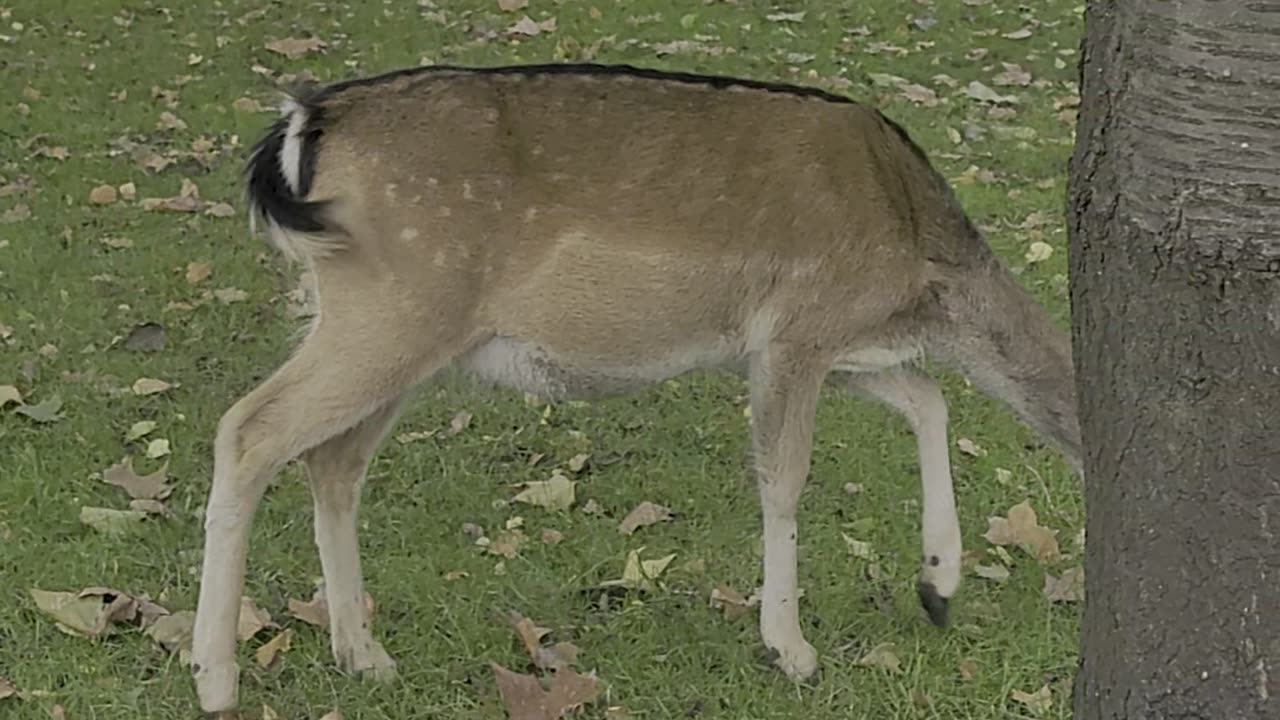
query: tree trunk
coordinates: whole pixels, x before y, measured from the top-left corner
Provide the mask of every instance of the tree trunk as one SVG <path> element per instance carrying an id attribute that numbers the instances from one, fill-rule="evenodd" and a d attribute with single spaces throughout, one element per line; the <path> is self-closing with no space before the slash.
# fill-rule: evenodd
<path id="1" fill-rule="evenodd" d="M 1280 3 L 1276 0 L 1089 0 L 1081 75 L 1081 114 L 1069 185 L 1073 337 L 1086 460 L 1087 491 L 1086 600 L 1075 700 L 1076 720 L 1158 719 L 1280 720 Z"/>

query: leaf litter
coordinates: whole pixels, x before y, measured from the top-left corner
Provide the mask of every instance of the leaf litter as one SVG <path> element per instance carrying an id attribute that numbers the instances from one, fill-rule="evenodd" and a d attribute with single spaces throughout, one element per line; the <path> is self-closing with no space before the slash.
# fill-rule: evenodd
<path id="1" fill-rule="evenodd" d="M 569 642 L 561 641 L 549 646 L 542 645 L 542 639 L 552 632 L 549 628 L 538 626 L 528 618 L 513 610 L 506 613 L 505 620 L 512 627 L 534 665 L 541 670 L 559 670 L 575 664 L 581 651 L 577 646 Z"/>
<path id="2" fill-rule="evenodd" d="M 548 689 L 544 689 L 537 677 L 512 671 L 491 660 L 490 665 L 503 703 L 508 713 L 509 720 L 558 720 L 567 713 L 594 701 L 599 694 L 598 679 L 593 672 L 582 676 L 570 667 L 555 671 Z"/>
<path id="3" fill-rule="evenodd" d="M 173 492 L 173 486 L 167 483 L 167 462 L 156 471 L 144 476 L 138 475 L 134 470 L 132 457 L 127 455 L 124 459 L 103 471 L 102 478 L 104 482 L 123 488 L 132 499 L 163 500 Z"/>
<path id="4" fill-rule="evenodd" d="M 989 528 L 983 537 L 996 546 L 1018 546 L 1042 564 L 1054 563 L 1061 557 L 1055 531 L 1038 524 L 1037 516 L 1029 501 L 1025 500 L 1010 508 L 1006 517 L 988 517 Z"/>
<path id="5" fill-rule="evenodd" d="M 638 504 L 623 520 L 618 527 L 618 531 L 624 535 L 631 535 L 639 528 L 669 521 L 675 517 L 669 508 L 646 500 Z"/>

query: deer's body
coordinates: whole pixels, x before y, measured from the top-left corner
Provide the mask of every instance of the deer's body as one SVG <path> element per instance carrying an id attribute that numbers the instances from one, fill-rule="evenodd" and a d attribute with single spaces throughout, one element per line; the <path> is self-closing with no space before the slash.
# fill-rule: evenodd
<path id="1" fill-rule="evenodd" d="M 696 368 L 743 369 L 751 381 L 754 439 L 764 512 L 765 572 L 760 631 L 786 673 L 810 677 L 817 657 L 800 633 L 796 611 L 794 509 L 806 473 L 818 389 L 832 371 L 846 374 L 849 387 L 902 411 L 917 432 L 925 494 L 921 598 L 937 623 L 959 581 L 959 538 L 947 456 L 945 404 L 932 380 L 902 366 L 928 352 L 954 365 L 1079 461 L 1069 344 L 994 257 L 918 147 L 876 110 L 808 89 L 596 65 L 480 69 L 428 68 L 325 88 L 287 103 L 284 116 L 259 145 L 248 169 L 252 210 L 282 251 L 307 263 L 315 274 L 320 308 L 317 322 L 295 357 L 227 413 L 219 427 L 194 649 L 197 681 L 206 711 L 235 706 L 234 626 L 250 516 L 270 476 L 292 457 L 304 455 L 316 498 L 316 534 L 326 578 L 335 656 L 345 668 L 387 672 L 392 664 L 363 623 L 354 512 L 365 465 L 411 387 L 453 363 L 488 381 L 556 399 L 624 393 Z"/>

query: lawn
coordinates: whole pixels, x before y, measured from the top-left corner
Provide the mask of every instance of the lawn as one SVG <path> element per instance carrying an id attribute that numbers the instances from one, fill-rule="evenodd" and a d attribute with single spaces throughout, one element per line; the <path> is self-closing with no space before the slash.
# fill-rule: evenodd
<path id="1" fill-rule="evenodd" d="M 28 592 L 104 586 L 149 597 L 172 611 L 194 609 L 215 425 L 224 410 L 287 356 L 306 307 L 297 274 L 247 230 L 239 174 L 247 148 L 272 119 L 277 79 L 306 72 L 326 81 L 424 63 L 475 64 L 591 60 L 817 85 L 875 104 L 906 127 L 956 187 L 962 202 L 1021 280 L 1067 326 L 1064 174 L 1071 149 L 1082 7 L 1060 0 L 779 1 L 531 0 L 525 9 L 506 13 L 495 0 L 200 2 L 29 0 L 0 10 L 0 391 L 23 396 L 0 411 L 0 676 L 21 692 L 0 700 L 3 718 L 191 718 L 197 713 L 188 667 L 129 622 L 95 641 L 61 632 Z M 586 718 L 1068 718 L 1080 605 L 1046 599 L 1043 583 L 1081 563 L 1082 494 L 1063 462 L 1004 411 L 954 376 L 942 375 L 950 407 L 954 471 L 965 545 L 990 578 L 968 569 L 947 630 L 930 626 L 917 604 L 920 492 L 914 441 L 904 421 L 832 388 L 820 408 L 812 475 L 800 508 L 800 573 L 806 634 L 821 655 L 822 677 L 813 687 L 796 686 L 762 664 L 754 613 L 732 620 L 708 601 L 722 584 L 748 596 L 760 582 L 759 516 L 753 478 L 748 474 L 744 383 L 734 376 L 688 375 L 635 396 L 550 406 L 447 376 L 422 389 L 371 466 L 361 514 L 365 578 L 376 605 L 374 631 L 399 663 L 400 681 L 385 687 L 344 676 L 333 667 L 324 630 L 289 615 L 288 599 L 309 599 L 321 569 L 312 541 L 310 498 L 299 466 L 289 466 L 266 496 L 254 526 L 246 592 L 293 636 L 292 646 L 264 669 L 253 654 L 278 631 L 270 627 L 240 644 L 246 716 L 316 719 L 337 707 L 345 718 L 505 718 L 489 661 L 526 673 L 533 669 L 514 633 L 494 613 L 516 610 L 581 648 L 578 669 L 600 677 L 600 699 L 581 713 Z M 102 474 L 129 454 L 140 474 L 165 467 L 173 489 L 159 514 L 111 534 L 81 523 L 82 506 L 127 509 L 130 497 Z M 989 520 L 1026 499 L 1056 533 L 1064 558 L 1045 566 L 1016 546 L 997 553 L 984 537 Z M 576 481 L 576 504 L 564 513 L 508 502 L 515 483 L 548 479 L 557 468 Z M 628 552 L 641 549 L 644 560 L 677 554 L 650 592 L 601 592 L 600 583 L 621 577 Z M 469 522 L 498 539 L 518 515 L 528 540 L 510 560 L 489 552 L 462 529 Z M 671 507 L 677 518 L 624 536 L 616 527 L 645 499 Z M 888 642 L 898 667 L 857 662 Z M 139 395 L 141 378 L 165 381 L 167 390 Z"/>

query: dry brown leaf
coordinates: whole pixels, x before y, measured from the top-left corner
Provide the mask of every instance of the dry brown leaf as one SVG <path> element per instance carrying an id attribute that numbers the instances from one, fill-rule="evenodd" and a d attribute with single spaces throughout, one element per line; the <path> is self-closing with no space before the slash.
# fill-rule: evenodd
<path id="1" fill-rule="evenodd" d="M 978 666 L 976 659 L 972 658 L 965 658 L 960 661 L 958 668 L 962 679 L 967 681 L 972 680 L 977 676 Z"/>
<path id="2" fill-rule="evenodd" d="M 266 111 L 266 108 L 256 99 L 249 97 L 242 97 L 232 102 L 233 109 L 241 112 L 258 113 Z"/>
<path id="3" fill-rule="evenodd" d="M 956 442 L 957 447 L 963 453 L 975 457 L 982 457 L 987 455 L 987 451 L 972 440 L 966 437 L 961 437 Z"/>
<path id="4" fill-rule="evenodd" d="M 522 484 L 523 490 L 513 497 L 513 502 L 521 502 L 545 508 L 554 511 L 563 511 L 572 506 L 575 498 L 575 481 L 571 481 L 557 469 L 548 481 L 533 481 Z"/>
<path id="5" fill-rule="evenodd" d="M 215 289 L 212 294 L 220 302 L 224 304 L 231 304 L 244 301 L 248 299 L 248 293 L 238 288 L 230 287 Z"/>
<path id="6" fill-rule="evenodd" d="M 129 506 L 130 510 L 138 511 L 149 514 L 170 515 L 167 508 L 161 501 L 150 499 L 135 499 L 130 501 Z"/>
<path id="7" fill-rule="evenodd" d="M 137 603 L 131 596 L 109 588 L 87 588 L 79 592 L 47 591 L 33 588 L 28 591 L 37 607 L 55 620 L 55 626 L 60 630 L 73 636 L 98 638 L 111 633 L 115 622 L 132 620 L 137 610 Z"/>
<path id="8" fill-rule="evenodd" d="M 1043 564 L 1054 562 L 1061 557 L 1055 531 L 1037 524 L 1037 517 L 1029 502 L 1025 500 L 1010 508 L 1006 517 L 988 517 L 989 528 L 983 537 L 996 546 L 1016 545 Z"/>
<path id="9" fill-rule="evenodd" d="M 116 188 L 108 184 L 104 184 L 94 187 L 90 192 L 88 198 L 90 203 L 96 205 L 106 205 L 115 203 L 118 199 L 118 192 Z"/>
<path id="10" fill-rule="evenodd" d="M 79 519 L 81 523 L 103 533 L 112 534 L 126 533 L 135 529 L 138 523 L 145 519 L 147 514 L 140 511 L 88 506 L 82 506 L 79 515 Z"/>
<path id="11" fill-rule="evenodd" d="M 928 87 L 921 85 L 912 83 L 901 86 L 900 91 L 902 96 L 911 101 L 926 107 L 936 107 L 940 101 L 935 91 Z"/>
<path id="12" fill-rule="evenodd" d="M 637 505 L 624 519 L 618 527 L 618 531 L 625 535 L 631 535 L 639 528 L 670 520 L 674 516 L 669 508 L 646 500 Z"/>
<path id="13" fill-rule="evenodd" d="M 0 224 L 8 224 L 22 221 L 30 218 L 32 214 L 29 206 L 25 203 L 19 203 L 0 214 Z"/>
<path id="14" fill-rule="evenodd" d="M 527 541 L 527 537 L 519 528 L 503 531 L 485 547 L 489 554 L 499 555 L 508 559 L 514 559 L 517 555 L 521 546 Z"/>
<path id="15" fill-rule="evenodd" d="M 513 25 L 507 29 L 507 34 L 530 36 L 530 37 L 539 35 L 546 29 L 540 24 L 532 19 L 527 15 L 525 15 Z"/>
<path id="16" fill-rule="evenodd" d="M 1038 714 L 1045 712 L 1052 707 L 1052 691 L 1047 684 L 1032 693 L 1028 693 L 1018 689 L 1011 690 L 1011 699 Z"/>
<path id="17" fill-rule="evenodd" d="M 291 616 L 306 623 L 320 627 L 327 628 L 329 622 L 327 606 L 324 593 L 324 585 L 322 581 L 315 589 L 311 601 L 306 601 L 290 598 L 287 602 L 288 611 Z M 367 589 L 364 593 L 364 605 L 365 617 L 370 620 L 373 616 L 376 608 L 375 601 Z"/>
<path id="18" fill-rule="evenodd" d="M 974 567 L 974 573 L 980 577 L 1000 583 L 1007 581 L 1010 576 L 1009 570 L 1004 565 L 978 565 Z"/>
<path id="19" fill-rule="evenodd" d="M 1006 63 L 1002 63 L 1003 71 L 993 77 L 993 83 L 998 86 L 1026 86 L 1030 85 L 1032 78 L 1031 74 L 1020 66 L 1016 64 Z"/>
<path id="20" fill-rule="evenodd" d="M 337 708 L 325 714 L 319 720 L 344 720 L 342 713 Z"/>
<path id="21" fill-rule="evenodd" d="M 494 662 L 490 662 L 497 686 L 510 720 L 558 720 L 568 712 L 596 699 L 598 692 L 598 681 L 594 674 L 582 675 L 569 668 L 558 670 L 552 678 L 550 690 L 544 690 L 536 677 L 514 672 Z"/>
<path id="22" fill-rule="evenodd" d="M 131 456 L 126 456 L 123 460 L 103 471 L 103 481 L 122 488 L 134 499 L 162 500 L 170 495 L 174 487 L 167 484 L 167 462 L 158 470 L 145 476 L 137 475 L 133 468 Z"/>
<path id="23" fill-rule="evenodd" d="M 1052 256 L 1054 250 L 1052 246 L 1042 241 L 1035 241 L 1030 244 L 1024 258 L 1029 265 L 1033 264 L 1037 264 L 1046 260 Z"/>
<path id="24" fill-rule="evenodd" d="M 11 403 L 17 404 L 21 405 L 23 400 L 22 395 L 16 386 L 10 385 L 0 385 L 0 409 Z"/>
<path id="25" fill-rule="evenodd" d="M 1046 598 L 1052 602 L 1080 602 L 1084 600 L 1085 584 L 1084 571 L 1082 567 L 1074 567 L 1063 572 L 1061 576 L 1056 577 L 1047 573 L 1045 574 L 1043 592 Z"/>
<path id="26" fill-rule="evenodd" d="M 18 693 L 17 688 L 8 680 L 4 677 L 0 675 L 0 701 L 17 695 Z"/>
<path id="27" fill-rule="evenodd" d="M 143 377 L 136 380 L 132 387 L 132 391 L 135 395 L 144 396 L 162 393 L 172 389 L 175 385 L 163 380 Z"/>
<path id="28" fill-rule="evenodd" d="M 569 470 L 574 473 L 577 473 L 582 471 L 590 458 L 590 453 L 583 453 L 574 456 L 569 460 L 568 465 Z"/>
<path id="29" fill-rule="evenodd" d="M 216 202 L 207 207 L 204 214 L 216 218 L 226 218 L 233 217 L 236 211 L 233 206 L 225 202 Z"/>
<path id="30" fill-rule="evenodd" d="M 712 590 L 710 597 L 710 606 L 715 609 L 722 609 L 727 620 L 732 622 L 747 615 L 758 602 L 758 597 L 754 596 L 750 599 L 744 597 L 727 584 L 722 583 Z"/>
<path id="31" fill-rule="evenodd" d="M 466 411 L 460 411 L 451 419 L 449 429 L 443 434 L 447 437 L 455 436 L 466 430 L 469 426 L 473 417 L 471 412 Z"/>
<path id="32" fill-rule="evenodd" d="M 551 528 L 545 528 L 541 531 L 540 538 L 543 543 L 549 545 L 556 545 L 563 541 L 564 538 L 563 533 L 558 530 Z"/>
<path id="33" fill-rule="evenodd" d="M 191 661 L 192 633 L 194 625 L 195 613 L 188 610 L 184 610 L 160 617 L 144 630 L 145 634 L 152 638 L 156 643 L 171 653 L 177 652 L 180 664 L 189 665 Z"/>
<path id="34" fill-rule="evenodd" d="M 255 651 L 255 659 L 259 666 L 264 668 L 269 667 L 278 655 L 290 649 L 294 633 L 293 629 L 285 629 L 279 632 Z"/>
<path id="35" fill-rule="evenodd" d="M 497 2 L 499 9 L 505 12 L 514 12 L 522 9 L 528 6 L 530 0 L 497 0 Z"/>
<path id="36" fill-rule="evenodd" d="M 882 667 L 896 674 L 902 672 L 900 660 L 898 656 L 896 647 L 891 643 L 883 643 L 876 646 L 854 663 L 862 667 Z"/>
<path id="37" fill-rule="evenodd" d="M 210 263 L 193 261 L 188 263 L 186 267 L 185 276 L 186 281 L 192 285 L 198 284 L 208 278 L 212 271 L 212 267 Z"/>
<path id="38" fill-rule="evenodd" d="M 267 611 L 257 606 L 249 596 L 241 596 L 236 636 L 238 640 L 245 641 L 251 638 L 264 628 L 277 627 Z"/>
<path id="39" fill-rule="evenodd" d="M 296 60 L 310 53 L 321 51 L 328 47 L 328 43 L 316 37 L 298 38 L 292 37 L 272 41 L 265 44 L 266 49 L 282 55 L 291 60 Z"/>
<path id="40" fill-rule="evenodd" d="M 176 212 L 192 213 L 201 210 L 205 203 L 200 199 L 198 186 L 188 178 L 184 178 L 178 195 L 168 198 L 146 198 L 142 200 L 141 205 L 145 210 L 166 210 Z"/>

